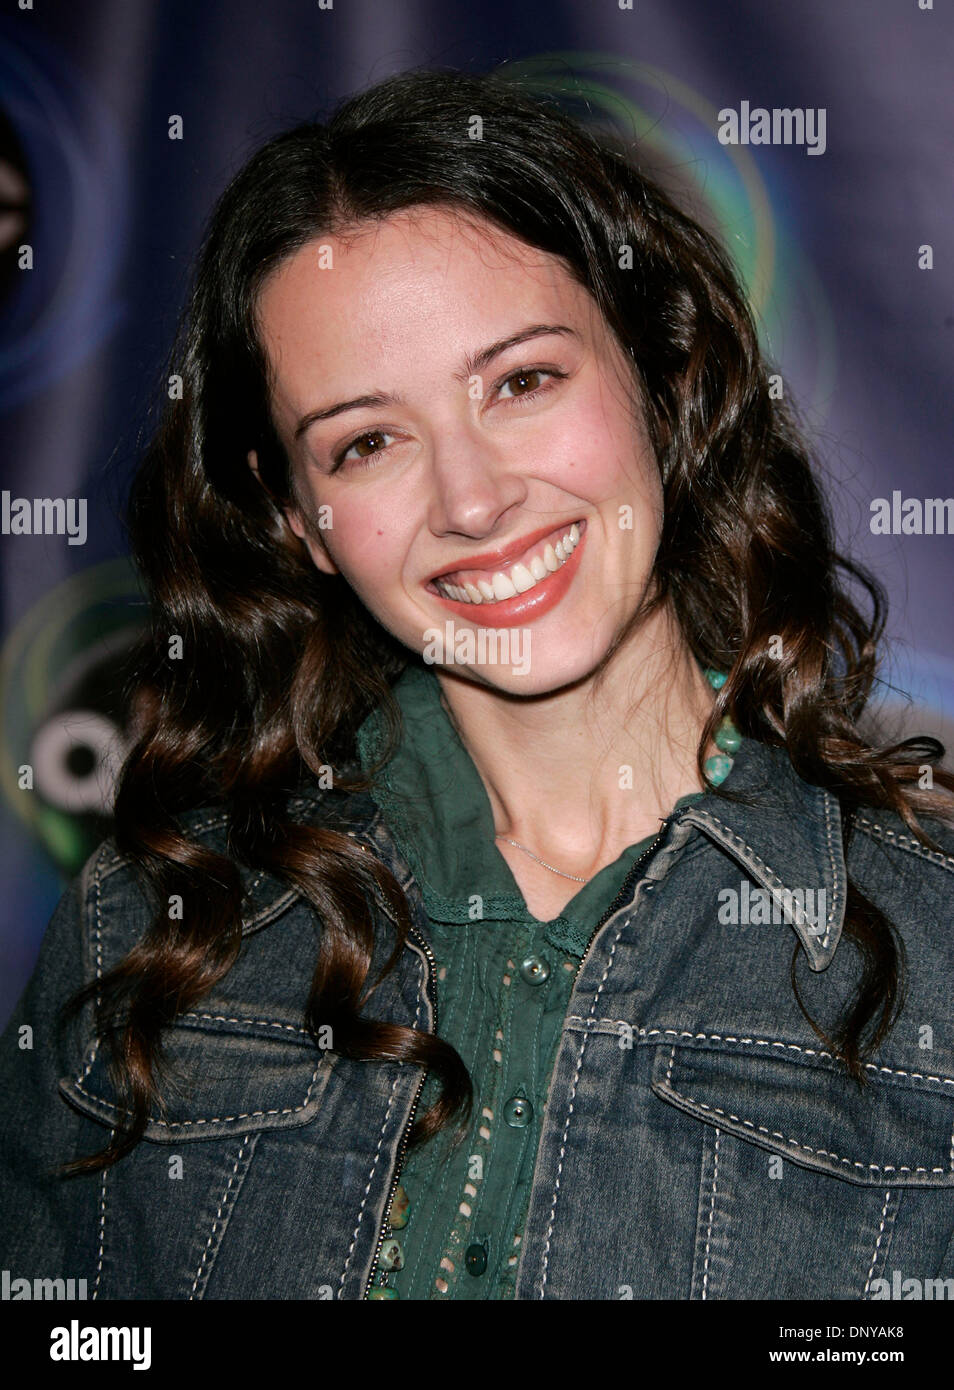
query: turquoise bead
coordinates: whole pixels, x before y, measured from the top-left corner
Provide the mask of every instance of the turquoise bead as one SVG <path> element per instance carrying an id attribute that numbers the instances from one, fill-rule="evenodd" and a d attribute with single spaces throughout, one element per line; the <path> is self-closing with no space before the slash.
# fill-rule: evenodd
<path id="1" fill-rule="evenodd" d="M 742 740 L 741 736 L 729 717 L 725 716 L 714 735 L 714 741 L 716 745 L 724 754 L 735 754 L 741 746 Z"/>
<path id="2" fill-rule="evenodd" d="M 726 755 L 720 754 L 707 759 L 704 764 L 706 774 L 711 784 L 717 787 L 726 779 L 734 761 Z"/>
<path id="3" fill-rule="evenodd" d="M 400 1270 L 404 1264 L 403 1250 L 398 1240 L 392 1238 L 384 1241 L 379 1255 L 379 1266 L 383 1271 Z"/>
<path id="4" fill-rule="evenodd" d="M 703 673 L 713 689 L 717 690 L 722 688 L 725 684 L 727 680 L 727 674 L 708 668 Z"/>
<path id="5" fill-rule="evenodd" d="M 403 1185 L 399 1184 L 396 1188 L 392 1200 L 389 1217 L 390 1226 L 395 1230 L 404 1228 L 407 1224 L 409 1217 L 409 1200 Z"/>
<path id="6" fill-rule="evenodd" d="M 369 1291 L 367 1295 L 368 1300 L 395 1300 L 400 1298 L 398 1291 L 386 1286 L 373 1286 Z"/>

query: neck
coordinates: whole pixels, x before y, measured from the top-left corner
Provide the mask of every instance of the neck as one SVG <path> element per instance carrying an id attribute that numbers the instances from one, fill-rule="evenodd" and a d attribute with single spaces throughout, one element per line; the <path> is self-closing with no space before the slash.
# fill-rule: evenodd
<path id="1" fill-rule="evenodd" d="M 668 609 L 660 610 L 612 658 L 598 686 L 593 675 L 545 696 L 515 697 L 442 671 L 438 673 L 444 702 L 486 788 L 493 812 L 495 831 L 527 845 L 538 856 L 568 872 L 588 876 L 617 857 L 629 845 L 654 833 L 680 796 L 704 789 L 695 766 L 697 743 L 713 700 L 713 691 L 686 647 Z"/>

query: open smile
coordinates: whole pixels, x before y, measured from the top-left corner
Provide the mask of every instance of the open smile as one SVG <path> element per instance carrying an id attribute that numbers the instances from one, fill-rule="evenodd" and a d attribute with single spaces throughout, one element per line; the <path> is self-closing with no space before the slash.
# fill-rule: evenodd
<path id="1" fill-rule="evenodd" d="M 579 564 L 579 554 L 586 531 L 586 519 L 581 519 L 568 526 L 559 527 L 535 542 L 510 566 L 493 569 L 465 568 L 442 574 L 424 586 L 455 611 L 464 613 L 483 626 L 511 626 L 529 616 L 538 616 L 552 607 L 565 593 Z"/>

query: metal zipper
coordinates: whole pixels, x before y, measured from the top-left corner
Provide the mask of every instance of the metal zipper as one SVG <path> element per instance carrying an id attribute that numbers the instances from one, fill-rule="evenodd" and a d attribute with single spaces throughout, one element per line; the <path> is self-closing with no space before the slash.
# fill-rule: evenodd
<path id="1" fill-rule="evenodd" d="M 673 811 L 663 822 L 654 840 L 631 866 L 617 894 L 592 932 L 574 977 L 574 988 L 577 981 L 595 937 L 612 915 L 622 907 L 626 898 L 634 887 L 639 869 L 656 850 L 678 813 Z"/>
<path id="2" fill-rule="evenodd" d="M 380 1254 L 389 1226 L 390 1209 L 405 1161 L 408 1140 L 427 1074 L 424 1068 L 415 1094 L 400 1144 L 398 1160 L 391 1184 L 385 1209 L 385 1217 L 378 1235 L 372 1266 L 363 1291 L 365 1300 L 377 1274 Z M 621 906 L 634 885 L 639 869 L 656 850 L 677 814 L 673 812 L 663 822 L 654 840 L 632 865 L 616 896 L 594 929 L 587 944 L 574 978 L 575 985 L 594 939 L 602 927 Z M 428 966 L 426 974 L 425 987 L 432 1006 L 434 1036 L 438 1031 L 438 1009 L 436 993 L 433 987 L 436 970 L 436 960 L 429 944 L 412 924 L 409 932 L 423 949 Z M 385 906 L 384 911 L 397 924 L 393 916 Z"/>
<path id="3" fill-rule="evenodd" d="M 408 1117 L 399 1148 L 398 1160 L 392 1180 L 385 1208 L 385 1215 L 378 1237 L 371 1269 L 362 1295 L 365 1300 L 374 1282 L 377 1272 L 381 1249 L 390 1226 L 389 1218 L 391 1205 L 405 1161 L 408 1140 L 428 1070 L 424 1068 L 421 1075 Z M 436 960 L 429 944 L 412 923 L 409 934 L 416 938 L 424 952 L 427 963 L 425 989 L 432 1005 L 433 1035 L 437 1035 L 438 1013 L 436 991 L 432 988 L 436 970 Z"/>

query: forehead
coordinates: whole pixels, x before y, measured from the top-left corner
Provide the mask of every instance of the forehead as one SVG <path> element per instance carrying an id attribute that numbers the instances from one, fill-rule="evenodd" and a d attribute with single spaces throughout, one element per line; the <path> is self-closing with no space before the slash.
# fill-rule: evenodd
<path id="1" fill-rule="evenodd" d="M 534 320 L 570 319 L 582 334 L 592 322 L 597 306 L 559 258 L 535 248 L 488 222 L 449 208 L 414 208 L 345 233 L 318 236 L 298 250 L 267 278 L 257 303 L 260 331 L 273 366 L 290 370 L 302 356 L 325 369 L 350 358 L 350 368 L 406 355 L 412 342 L 417 355 L 428 345 L 457 357 Z"/>

